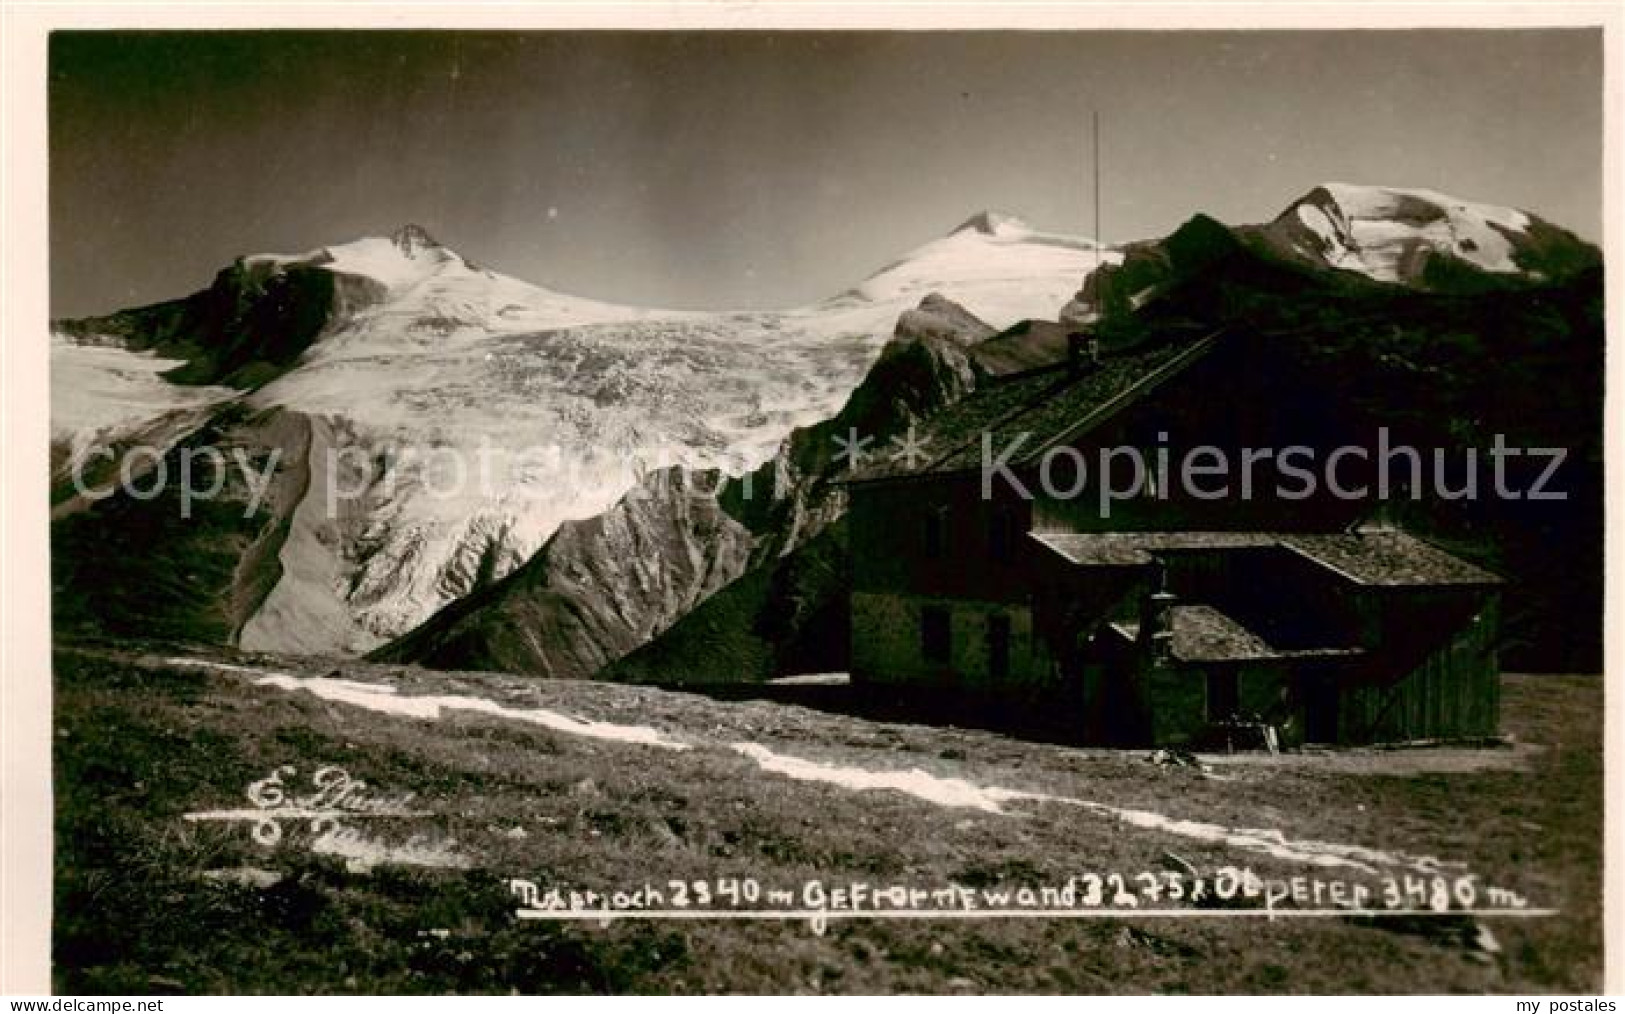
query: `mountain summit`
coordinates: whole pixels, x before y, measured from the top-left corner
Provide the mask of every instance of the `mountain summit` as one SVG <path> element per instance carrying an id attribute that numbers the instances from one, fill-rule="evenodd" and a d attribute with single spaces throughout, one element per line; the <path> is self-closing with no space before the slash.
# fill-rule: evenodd
<path id="1" fill-rule="evenodd" d="M 1462 199 L 1429 189 L 1360 185 L 1332 182 L 1315 187 L 1256 232 L 1276 252 L 1317 266 L 1352 271 L 1377 281 L 1434 289 L 1451 268 L 1538 281 L 1559 277 L 1590 261 L 1594 251 L 1576 236 L 1522 210 Z"/>
<path id="2" fill-rule="evenodd" d="M 418 251 L 436 248 L 443 249 L 441 244 L 421 226 L 414 223 L 406 223 L 390 235 L 391 242 L 407 256 L 414 256 Z"/>
<path id="3" fill-rule="evenodd" d="M 1084 323 L 1097 319 L 1103 303 L 1109 311 L 1135 309 L 1160 296 L 1177 278 L 1208 271 L 1215 261 L 1232 255 L 1329 274 L 1353 285 L 1383 284 L 1437 293 L 1466 293 L 1566 280 L 1601 263 L 1601 252 L 1575 235 L 1523 210 L 1462 199 L 1428 189 L 1329 183 L 1313 188 L 1264 225 L 1227 226 L 1205 215 L 1196 215 L 1168 237 L 1126 245 L 1119 259 L 1088 275 L 1082 289 L 1061 313 L 1065 320 Z"/>
<path id="4" fill-rule="evenodd" d="M 387 236 L 370 236 L 292 256 L 262 255 L 247 260 L 270 264 L 284 269 L 297 266 L 321 267 L 329 271 L 368 279 L 392 290 L 418 284 L 436 275 L 476 273 L 474 268 L 456 252 L 441 244 L 424 229 L 416 224 L 406 224 Z"/>
<path id="5" fill-rule="evenodd" d="M 958 233 L 970 231 L 990 235 L 998 235 L 1032 231 L 1032 227 L 1019 217 L 992 209 L 988 209 L 977 213 L 960 224 L 953 232 Z"/>

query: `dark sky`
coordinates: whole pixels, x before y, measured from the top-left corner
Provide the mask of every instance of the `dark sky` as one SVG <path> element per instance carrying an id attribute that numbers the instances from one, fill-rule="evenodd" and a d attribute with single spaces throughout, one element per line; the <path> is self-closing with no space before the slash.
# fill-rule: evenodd
<path id="1" fill-rule="evenodd" d="M 201 287 L 233 256 L 259 251 L 295 252 L 417 222 L 475 262 L 559 290 L 641 305 L 704 307 L 787 306 L 827 297 L 983 208 L 1005 209 L 1053 231 L 1090 232 L 1087 119 L 1092 108 L 1102 111 L 1103 236 L 1111 242 L 1163 235 L 1199 209 L 1229 222 L 1262 221 L 1323 180 L 1421 186 L 1534 211 L 1595 241 L 1601 234 L 1602 63 L 1598 30 L 1525 31 L 1140 33 L 56 33 L 50 51 L 52 313 L 74 316 L 182 295 Z"/>

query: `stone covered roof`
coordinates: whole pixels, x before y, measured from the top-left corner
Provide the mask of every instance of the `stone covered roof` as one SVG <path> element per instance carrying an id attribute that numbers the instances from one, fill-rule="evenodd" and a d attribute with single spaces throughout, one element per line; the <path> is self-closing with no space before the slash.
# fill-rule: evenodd
<path id="1" fill-rule="evenodd" d="M 1174 660 L 1190 663 L 1244 662 L 1261 660 L 1348 657 L 1363 654 L 1361 648 L 1331 647 L 1300 649 L 1279 649 L 1271 646 L 1260 636 L 1232 617 L 1209 605 L 1193 603 L 1171 607 L 1170 614 L 1173 636 L 1171 649 Z M 1110 624 L 1120 636 L 1132 641 L 1138 638 L 1139 623 L 1133 620 Z"/>
<path id="2" fill-rule="evenodd" d="M 1028 435 L 1019 453 L 1007 459 L 1013 466 L 1035 462 L 1047 448 L 1076 438 L 1205 356 L 1214 347 L 1216 337 L 1196 341 L 1164 342 L 1103 356 L 1096 365 L 1075 374 L 1063 364 L 985 381 L 975 392 L 930 417 L 916 434 L 926 453 L 924 463 L 910 469 L 908 463 L 883 454 L 874 456 L 847 481 L 857 483 L 977 470 L 982 464 L 984 434 L 992 434 L 994 448 L 1003 449 L 1022 434 Z"/>
<path id="3" fill-rule="evenodd" d="M 1050 533 L 1034 533 L 1032 537 L 1070 562 L 1083 566 L 1138 566 L 1153 563 L 1153 553 L 1158 551 L 1212 549 L 1234 549 L 1276 546 L 1280 544 L 1282 536 L 1266 532 L 1227 532 L 1175 531 L 1169 532 Z"/>
<path id="4" fill-rule="evenodd" d="M 1280 652 L 1274 649 L 1262 638 L 1231 617 L 1208 605 L 1190 604 L 1175 606 L 1169 611 L 1173 636 L 1171 650 L 1177 660 L 1189 662 L 1245 661 L 1278 658 L 1302 653 Z M 1136 621 L 1113 624 L 1123 636 L 1132 640 L 1138 636 L 1139 626 Z"/>
<path id="5" fill-rule="evenodd" d="M 1173 658 L 1179 661 L 1260 661 L 1269 658 L 1298 658 L 1323 655 L 1349 655 L 1349 648 L 1316 648 L 1307 652 L 1282 652 L 1240 624 L 1235 618 L 1209 606 L 1193 603 L 1168 609 L 1168 617 L 1173 627 Z M 1124 639 L 1135 640 L 1139 637 L 1139 622 L 1127 621 L 1111 624 Z"/>
<path id="6" fill-rule="evenodd" d="M 1356 584 L 1370 586 L 1490 585 L 1500 583 L 1500 578 L 1404 532 L 1384 529 L 1328 534 L 1249 532 L 1171 532 L 1035 533 L 1030 537 L 1070 562 L 1080 566 L 1134 566 L 1150 564 L 1157 552 L 1278 547 L 1298 554 Z"/>
<path id="7" fill-rule="evenodd" d="M 1357 584 L 1373 586 L 1439 585 L 1481 585 L 1502 583 L 1499 577 L 1464 561 L 1418 538 L 1397 530 L 1380 530 L 1324 535 L 1293 535 L 1286 540 L 1286 545 Z"/>

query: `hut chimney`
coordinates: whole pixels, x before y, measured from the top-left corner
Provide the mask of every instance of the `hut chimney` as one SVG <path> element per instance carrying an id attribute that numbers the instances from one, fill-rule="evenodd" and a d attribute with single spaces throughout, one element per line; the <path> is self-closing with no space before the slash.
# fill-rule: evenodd
<path id="1" fill-rule="evenodd" d="M 1074 331 L 1067 334 L 1067 358 L 1069 373 L 1074 376 L 1079 376 L 1099 365 L 1099 340 L 1088 332 Z"/>
<path id="2" fill-rule="evenodd" d="M 1142 600 L 1139 633 L 1140 648 L 1152 666 L 1165 665 L 1173 656 L 1173 608 L 1178 596 L 1168 591 L 1165 565 L 1159 560 L 1153 564 L 1152 589 Z"/>

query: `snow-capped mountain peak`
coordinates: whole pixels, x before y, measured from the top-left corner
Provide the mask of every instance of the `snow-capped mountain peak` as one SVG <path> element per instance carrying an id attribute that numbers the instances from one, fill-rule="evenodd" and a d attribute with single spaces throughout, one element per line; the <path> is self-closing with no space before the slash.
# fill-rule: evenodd
<path id="1" fill-rule="evenodd" d="M 391 291 L 407 288 L 437 276 L 475 273 L 475 269 L 456 252 L 441 244 L 419 225 L 409 223 L 384 236 L 367 236 L 343 243 L 321 247 L 299 254 L 257 254 L 242 258 L 242 263 L 250 269 L 277 271 L 295 267 L 319 267 L 337 273 L 372 281 Z"/>
<path id="2" fill-rule="evenodd" d="M 1098 247 L 1095 239 L 1039 230 L 1015 216 L 995 211 L 981 211 L 947 234 L 925 243 L 875 273 L 836 300 L 894 304 L 899 312 L 913 307 L 933 292 L 940 291 L 981 319 L 1002 329 L 1030 315 L 1035 304 L 1041 308 L 1040 316 L 1052 315 L 1076 286 L 1076 280 L 1099 263 L 1120 259 L 1118 252 Z M 1047 305 L 1033 297 L 1053 282 L 1060 286 L 1048 292 Z"/>
<path id="3" fill-rule="evenodd" d="M 415 223 L 406 223 L 391 234 L 389 238 L 406 256 L 411 257 L 421 251 L 446 249 L 425 229 Z"/>
<path id="4" fill-rule="evenodd" d="M 1263 231 L 1287 252 L 1333 268 L 1353 271 L 1384 282 L 1416 283 L 1430 258 L 1446 256 L 1493 274 L 1514 274 L 1524 270 L 1519 255 L 1530 241 L 1536 219 L 1524 212 L 1511 208 L 1463 200 L 1434 190 L 1335 183 L 1319 185 L 1290 206 Z"/>
<path id="5" fill-rule="evenodd" d="M 953 233 L 974 232 L 992 236 L 1032 233 L 1033 229 L 1027 222 L 1017 216 L 991 209 L 986 209 L 972 216 L 955 229 Z"/>
<path id="6" fill-rule="evenodd" d="M 369 278 L 395 290 L 418 284 L 434 276 L 471 273 L 471 268 L 460 255 L 437 242 L 418 226 L 408 225 L 385 237 L 366 237 L 340 245 L 325 247 L 317 261 L 332 271 Z"/>
<path id="7" fill-rule="evenodd" d="M 1163 241 L 1129 244 L 1122 256 L 1104 260 L 1061 314 L 1063 320 L 1084 323 L 1097 319 L 1108 299 L 1128 310 L 1157 297 L 1181 274 L 1173 250 L 1210 249 L 1222 234 L 1238 250 L 1248 249 L 1293 261 L 1312 269 L 1342 272 L 1421 291 L 1444 292 L 1481 291 L 1484 286 L 1538 284 L 1564 279 L 1600 265 L 1601 251 L 1571 233 L 1523 210 L 1461 199 L 1435 190 L 1332 182 L 1313 187 L 1267 224 L 1229 227 L 1199 214 Z"/>

